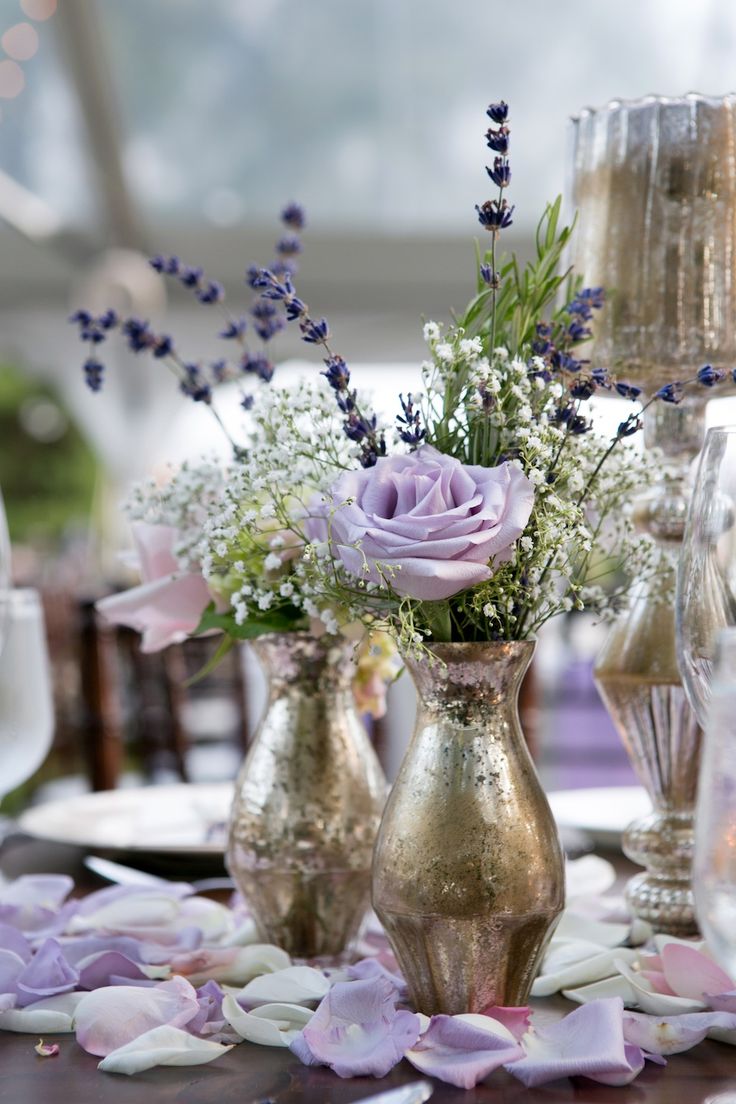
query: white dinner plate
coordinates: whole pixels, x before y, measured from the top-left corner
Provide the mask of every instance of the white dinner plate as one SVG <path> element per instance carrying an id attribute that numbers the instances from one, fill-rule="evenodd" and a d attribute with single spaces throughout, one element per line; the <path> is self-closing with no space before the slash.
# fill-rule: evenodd
<path id="1" fill-rule="evenodd" d="M 224 851 L 225 833 L 233 792 L 233 783 L 210 784 L 172 784 L 89 793 L 32 807 L 21 815 L 18 822 L 24 831 L 36 837 L 98 850 L 199 857 L 221 857 Z"/>
<path id="2" fill-rule="evenodd" d="M 91 793 L 46 803 L 30 808 L 19 817 L 20 828 L 35 837 L 97 850 L 214 858 L 223 855 L 226 825 L 233 793 L 233 783 L 185 784 L 180 783 Z M 579 830 L 590 836 L 594 844 L 604 847 L 619 847 L 622 830 L 634 819 L 650 811 L 651 805 L 642 787 L 611 787 L 550 792 L 549 799 L 559 827 Z"/>
<path id="3" fill-rule="evenodd" d="M 558 825 L 562 829 L 572 829 L 585 833 L 596 846 L 607 848 L 620 848 L 622 831 L 635 819 L 652 811 L 651 801 L 642 786 L 624 786 L 566 790 L 549 792 L 548 796 L 552 810 Z"/>

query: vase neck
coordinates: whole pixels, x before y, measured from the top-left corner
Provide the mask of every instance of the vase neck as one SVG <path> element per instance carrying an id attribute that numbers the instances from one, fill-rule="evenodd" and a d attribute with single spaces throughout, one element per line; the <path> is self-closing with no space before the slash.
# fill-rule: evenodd
<path id="1" fill-rule="evenodd" d="M 422 705 L 426 709 L 445 710 L 454 703 L 462 704 L 464 712 L 475 707 L 480 710 L 490 706 L 515 702 L 522 679 L 531 661 L 535 645 L 534 641 L 496 642 L 441 644 L 429 646 L 435 662 L 427 658 L 415 659 L 407 656 L 406 662 L 415 683 Z"/>
<path id="2" fill-rule="evenodd" d="M 340 637 L 326 635 L 316 638 L 306 633 L 297 632 L 293 633 L 264 634 L 252 641 L 253 648 L 272 687 L 277 686 L 319 687 L 323 691 L 334 691 L 349 690 L 355 671 L 353 656 L 354 646 L 352 642 Z"/>

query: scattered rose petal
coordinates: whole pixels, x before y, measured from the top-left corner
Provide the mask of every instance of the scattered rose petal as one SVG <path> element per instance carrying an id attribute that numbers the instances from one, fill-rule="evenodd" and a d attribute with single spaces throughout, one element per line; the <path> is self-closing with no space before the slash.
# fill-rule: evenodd
<path id="1" fill-rule="evenodd" d="M 577 941 L 596 945 L 600 948 L 612 948 L 620 945 L 628 939 L 631 925 L 606 922 L 581 915 L 567 908 L 562 915 L 553 937 L 555 944 L 564 941 L 572 942 Z"/>
<path id="2" fill-rule="evenodd" d="M 73 1018 L 78 1005 L 86 994 L 71 992 L 41 1000 L 23 1008 L 10 1007 L 5 1011 L 0 1011 L 0 1030 L 7 1030 L 20 1033 L 41 1034 L 67 1033 L 73 1031 Z"/>
<path id="3" fill-rule="evenodd" d="M 623 1031 L 623 1004 L 618 998 L 599 1000 L 577 1008 L 563 1019 L 550 1025 L 533 1029 L 524 1036 L 523 1045 L 527 1056 L 507 1066 L 509 1072 L 521 1080 L 526 1087 L 532 1088 L 563 1077 L 582 1076 L 607 1084 L 616 1085 L 629 1084 L 643 1067 L 644 1059 L 639 1048 L 625 1043 Z"/>
<path id="4" fill-rule="evenodd" d="M 22 973 L 26 966 L 25 960 L 13 950 L 5 949 L 0 948 L 0 993 L 11 993 L 15 994 L 17 979 Z"/>
<path id="5" fill-rule="evenodd" d="M 58 910 L 74 887 L 73 879 L 65 875 L 37 875 L 22 875 L 14 880 L 0 885 L 0 905 L 24 908 L 40 908 L 52 911 Z"/>
<path id="6" fill-rule="evenodd" d="M 171 959 L 171 968 L 173 972 L 189 977 L 193 985 L 198 986 L 210 979 L 233 986 L 242 986 L 253 979 L 264 974 L 271 974 L 290 967 L 291 961 L 286 951 L 269 944 L 253 944 L 245 947 L 235 946 L 220 948 L 203 948 L 183 954 L 174 955 Z"/>
<path id="7" fill-rule="evenodd" d="M 736 991 L 730 991 L 732 992 L 719 994 L 709 994 L 707 997 L 708 1003 L 713 1010 L 727 1012 L 736 1013 Z"/>
<path id="8" fill-rule="evenodd" d="M 129 1042 L 106 1055 L 98 1065 L 98 1069 L 108 1072 L 130 1075 L 150 1069 L 157 1065 L 186 1066 L 205 1064 L 228 1052 L 232 1047 L 202 1039 L 171 1025 L 160 1025 L 137 1036 Z"/>
<path id="9" fill-rule="evenodd" d="M 85 994 L 77 1007 L 75 1018 L 77 1039 L 81 1046 L 90 1053 L 105 1056 L 151 1029 L 163 1025 L 183 1027 L 198 1014 L 199 1007 L 195 990 L 185 978 L 175 977 L 170 981 L 161 983 L 153 987 L 125 986 L 104 987 Z"/>
<path id="10" fill-rule="evenodd" d="M 573 860 L 568 859 L 566 863 L 566 898 L 568 902 L 577 897 L 583 896 L 598 897 L 603 894 L 615 884 L 616 874 L 613 864 L 597 855 L 586 855 Z"/>
<path id="11" fill-rule="evenodd" d="M 32 949 L 30 943 L 18 929 L 8 924 L 0 923 L 0 949 L 12 952 L 20 957 L 24 962 L 28 962 L 32 956 Z"/>
<path id="12" fill-rule="evenodd" d="M 52 1057 L 58 1055 L 59 1051 L 59 1045 L 55 1043 L 50 1044 L 44 1043 L 42 1037 L 34 1047 L 37 1054 L 42 1057 Z"/>
<path id="13" fill-rule="evenodd" d="M 582 1004 L 603 998 L 620 997 L 625 1005 L 636 1004 L 636 995 L 635 991 L 627 979 L 620 974 L 575 989 L 564 989 L 561 994 L 571 1001 Z"/>
<path id="14" fill-rule="evenodd" d="M 703 1011 L 706 1005 L 702 1002 L 656 992 L 650 983 L 638 972 L 632 969 L 629 964 L 620 959 L 616 959 L 615 966 L 631 986 L 637 1004 L 644 1012 L 656 1015 L 675 1015 Z"/>
<path id="15" fill-rule="evenodd" d="M 419 1019 L 414 1013 L 396 1010 L 396 989 L 386 978 L 376 978 L 336 984 L 323 1000 L 301 1036 L 313 1058 L 318 1062 L 329 1066 L 341 1077 L 368 1075 L 382 1077 L 397 1064 L 409 1047 L 413 1046 L 419 1035 Z M 298 1036 L 292 1044 L 292 1050 L 301 1057 Z"/>
<path id="16" fill-rule="evenodd" d="M 375 958 L 365 958 L 347 967 L 346 973 L 349 979 L 358 980 L 363 980 L 381 975 L 391 982 L 400 993 L 406 989 L 406 982 L 400 974 L 393 972 Z"/>
<path id="17" fill-rule="evenodd" d="M 530 1026 L 531 1020 L 531 1012 L 529 1006 L 510 1007 L 492 1006 L 484 1010 L 483 1015 L 503 1025 L 511 1034 L 515 1040 L 520 1041 Z"/>
<path id="18" fill-rule="evenodd" d="M 714 1029 L 730 1033 L 736 1032 L 736 1014 L 720 1012 L 701 1012 L 676 1016 L 658 1017 L 628 1011 L 624 1016 L 624 1035 L 627 1041 L 650 1053 L 661 1055 L 675 1054 L 689 1049 L 699 1043 Z"/>
<path id="19" fill-rule="evenodd" d="M 318 1002 L 326 995 L 330 988 L 330 981 L 319 971 L 311 967 L 303 966 L 292 966 L 256 978 L 247 984 L 237 996 L 238 1002 L 250 1009 L 260 1004 L 276 1002 L 300 1004 Z"/>
<path id="20" fill-rule="evenodd" d="M 667 984 L 674 993 L 681 997 L 704 1000 L 707 993 L 720 994 L 733 989 L 734 982 L 711 958 L 690 946 L 680 944 L 670 943 L 662 948 L 661 954 L 662 968 Z"/>
<path id="21" fill-rule="evenodd" d="M 18 1005 L 21 1006 L 33 1003 L 44 997 L 70 991 L 78 985 L 79 977 L 78 971 L 69 965 L 58 942 L 50 937 L 43 943 L 29 963 L 25 967 L 17 979 Z"/>
<path id="22" fill-rule="evenodd" d="M 78 964 L 80 988 L 90 990 L 101 988 L 112 984 L 111 977 L 127 980 L 138 980 L 147 978 L 145 971 L 133 960 L 117 951 L 104 951 L 84 959 Z"/>
<path id="23" fill-rule="evenodd" d="M 405 1053 L 405 1057 L 421 1072 L 461 1088 L 470 1089 L 500 1066 L 516 1061 L 524 1056 L 524 1051 L 506 1028 L 489 1020 L 490 1027 L 480 1025 L 486 1017 L 475 1015 L 471 1017 L 439 1015 L 432 1018 L 428 1029 L 414 1045 Z M 504 1034 L 498 1034 L 499 1028 Z"/>
<path id="24" fill-rule="evenodd" d="M 554 970 L 549 971 L 545 960 L 544 972 L 537 977 L 532 988 L 532 995 L 536 997 L 548 996 L 563 989 L 576 988 L 611 976 L 618 967 L 618 963 L 634 962 L 638 957 L 637 951 L 621 948 L 591 953 L 589 957 L 583 957 L 581 945 L 565 944 L 555 950 L 555 958 L 547 958 L 555 964 Z M 565 953 L 569 956 L 569 964 L 565 964 Z"/>
<path id="25" fill-rule="evenodd" d="M 281 1003 L 264 1004 L 250 1012 L 245 1011 L 229 993 L 223 998 L 222 1009 L 225 1019 L 233 1027 L 240 1037 L 250 1042 L 268 1046 L 288 1047 L 313 1017 L 314 1012 L 300 1005 Z"/>

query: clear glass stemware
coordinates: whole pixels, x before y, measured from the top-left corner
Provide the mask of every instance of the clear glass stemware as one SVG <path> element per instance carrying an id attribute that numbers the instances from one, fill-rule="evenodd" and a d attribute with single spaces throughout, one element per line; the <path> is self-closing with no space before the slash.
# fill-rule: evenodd
<path id="1" fill-rule="evenodd" d="M 698 789 L 693 879 L 697 916 L 701 930 L 714 957 L 736 982 L 736 629 L 730 628 L 719 634 Z"/>
<path id="2" fill-rule="evenodd" d="M 705 726 L 709 701 L 716 641 L 722 630 L 736 625 L 736 426 L 721 426 L 708 431 L 697 471 L 679 563 L 676 599 L 676 625 L 678 661 L 684 686 L 701 727 Z"/>

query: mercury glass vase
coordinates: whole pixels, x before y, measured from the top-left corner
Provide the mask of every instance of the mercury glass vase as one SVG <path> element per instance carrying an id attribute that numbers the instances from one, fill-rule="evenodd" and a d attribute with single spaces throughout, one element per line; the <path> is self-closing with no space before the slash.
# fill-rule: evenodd
<path id="1" fill-rule="evenodd" d="M 666 383 L 692 378 L 702 363 L 729 369 L 736 358 L 736 157 L 736 96 L 712 97 L 692 94 L 679 98 L 650 96 L 636 101 L 614 101 L 597 110 L 585 109 L 572 123 L 570 197 L 578 219 L 569 260 L 587 284 L 606 287 L 607 299 L 587 354 L 592 363 L 641 388 L 646 399 Z M 596 668 L 596 681 L 634 765 L 654 804 L 654 815 L 631 826 L 623 837 L 626 854 L 648 870 L 629 884 L 627 896 L 633 911 L 659 929 L 684 936 L 696 932 L 691 876 L 694 807 L 700 751 L 700 732 L 684 693 L 676 659 L 674 615 L 675 566 L 687 514 L 687 468 L 702 445 L 706 388 L 691 388 L 679 407 L 657 402 L 645 414 L 645 443 L 660 476 L 657 488 L 636 503 L 637 521 L 659 544 L 663 566 L 659 579 L 642 585 L 631 608 L 616 625 Z"/>
<path id="2" fill-rule="evenodd" d="M 556 826 L 527 749 L 519 723 L 517 703 L 520 684 L 532 658 L 534 642 L 524 642 L 434 644 L 430 649 L 435 660 L 406 658 L 417 689 L 418 709 L 415 731 L 384 813 L 376 844 L 372 899 L 409 986 L 413 1007 L 425 1014 L 478 1012 L 493 1005 L 524 1005 L 541 957 L 564 904 L 564 863 Z"/>
<path id="3" fill-rule="evenodd" d="M 268 706 L 236 781 L 226 856 L 227 867 L 251 909 L 262 938 L 283 948 L 297 959 L 338 960 L 356 936 L 369 904 L 372 850 L 388 787 L 372 746 L 354 706 L 351 683 L 354 672 L 351 642 L 326 635 L 318 639 L 307 633 L 263 634 L 252 645 L 268 679 Z"/>

